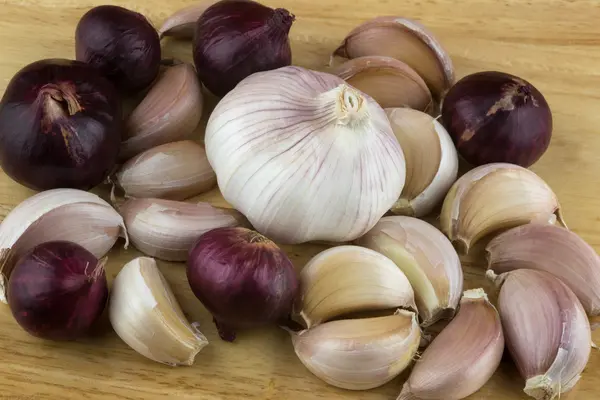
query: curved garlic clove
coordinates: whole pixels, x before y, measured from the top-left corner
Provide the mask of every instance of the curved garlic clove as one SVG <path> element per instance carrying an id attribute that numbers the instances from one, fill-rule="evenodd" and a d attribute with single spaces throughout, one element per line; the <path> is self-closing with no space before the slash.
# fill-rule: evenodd
<path id="1" fill-rule="evenodd" d="M 450 57 L 431 32 L 420 23 L 406 18 L 388 16 L 375 18 L 360 25 L 350 32 L 339 47 L 335 50 L 334 55 L 346 58 L 353 58 L 372 55 L 393 57 L 409 65 L 424 79 L 436 99 L 440 100 L 444 93 L 454 84 L 454 68 Z"/>
<path id="2" fill-rule="evenodd" d="M 207 203 L 200 203 L 194 204 L 183 202 L 149 198 L 129 199 L 118 209 L 125 221 L 132 244 L 139 250 L 146 255 L 169 261 L 183 261 L 187 260 L 189 250 L 203 233 L 219 227 L 230 227 L 246 225 L 245 218 L 238 212 L 232 209 L 217 208 Z"/>
<path id="3" fill-rule="evenodd" d="M 153 197 L 177 200 L 184 200 L 209 190 L 216 185 L 216 176 L 209 163 L 204 148 L 193 141 L 185 140 L 155 147 L 140 154 L 126 162 L 116 174 L 116 185 L 122 189 L 127 197 L 140 197 L 149 198 Z"/>
<path id="4" fill-rule="evenodd" d="M 525 269 L 521 269 L 497 276 L 487 273 L 501 286 L 498 302 L 499 309 L 505 331 L 508 349 L 522 377 L 526 380 L 525 393 L 538 400 L 549 400 L 557 398 L 574 387 L 587 363 L 591 350 L 591 334 L 589 322 L 581 304 L 575 295 L 566 285 L 553 275 L 546 272 Z"/>
<path id="5" fill-rule="evenodd" d="M 120 149 L 120 158 L 126 160 L 142 152 L 163 144 L 188 138 L 198 126 L 202 116 L 203 98 L 199 80 L 193 66 L 186 63 L 181 63 L 167 68 L 162 74 L 139 105 L 135 109 L 129 117 L 126 123 L 126 135 Z"/>
<path id="6" fill-rule="evenodd" d="M 463 273 L 458 255 L 450 242 L 441 232 L 431 225 L 416 218 L 400 216 L 383 217 L 374 228 L 356 242 L 360 245 L 369 248 L 384 255 L 393 261 L 407 277 L 414 291 L 417 308 L 424 327 L 429 326 L 441 319 L 451 318 L 454 314 L 463 291 Z"/>
<path id="7" fill-rule="evenodd" d="M 458 172 L 458 155 L 455 147 L 448 133 L 442 125 L 429 115 L 418 111 L 404 108 L 385 109 L 395 135 L 399 142 L 405 154 L 406 160 L 407 179 L 400 198 L 391 209 L 392 213 L 420 217 L 424 216 L 432 212 L 437 205 L 441 203 L 452 185 L 456 181 Z"/>
<path id="8" fill-rule="evenodd" d="M 312 258 L 300 272 L 301 302 L 299 313 L 308 328 L 312 327 L 336 317 L 360 311 L 382 310 L 401 307 L 416 309 L 413 290 L 408 280 L 402 271 L 389 259 L 383 255 L 372 250 L 357 246 L 340 246 L 323 251 Z"/>
<path id="9" fill-rule="evenodd" d="M 427 112 L 432 111 L 433 103 L 431 93 L 422 78 L 409 66 L 403 62 L 390 57 L 378 56 L 365 56 L 349 60 L 337 68 L 333 73 L 346 81 L 350 85 L 372 97 L 381 107 L 406 107 Z"/>
<path id="10" fill-rule="evenodd" d="M 564 225 L 560 211 L 560 207 L 557 197 L 548 185 L 535 173 L 517 165 L 501 163 L 482 165 L 466 173 L 451 188 L 444 201 L 440 219 L 441 230 L 447 235 L 450 240 L 458 245 L 461 251 L 468 252 L 472 244 L 486 235 L 499 230 L 506 229 L 536 221 L 552 221 L 557 218 Z"/>
<path id="11" fill-rule="evenodd" d="M 85 191 L 74 189 L 53 189 L 36 194 L 17 205 L 5 218 L 0 225 L 0 301 L 6 303 L 6 286 L 15 263 L 23 254 L 40 244 L 49 241 L 62 240 L 76 243 L 84 247 L 98 258 L 104 257 L 112 247 L 121 235 L 126 239 L 125 247 L 127 247 L 128 236 L 123 219 L 109 204 L 96 195 Z"/>
<path id="12" fill-rule="evenodd" d="M 122 340 L 132 348 L 149 359 L 172 366 L 185 365 L 192 365 L 198 352 L 208 344 L 207 340 L 197 328 L 197 324 L 190 324 L 185 317 L 169 286 L 152 258 L 140 257 L 131 261 L 124 266 L 115 279 L 112 286 L 109 309 L 109 315 L 110 321 L 115 331 Z"/>
<path id="13" fill-rule="evenodd" d="M 411 363 L 417 352 L 421 336 L 416 316 L 413 312 L 400 310 L 394 315 L 375 318 L 341 320 L 328 322 L 311 329 L 292 334 L 292 341 L 296 354 L 309 371 L 331 385 L 349 390 L 366 390 L 381 386 L 395 378 Z"/>
<path id="14" fill-rule="evenodd" d="M 489 301 L 483 289 L 475 289 L 464 292 L 457 315 L 449 324 L 429 345 L 415 365 L 397 400 L 427 399 L 432 400 L 457 400 L 462 399 L 478 391 L 492 376 L 500 364 L 504 349 L 504 338 L 500 318 L 497 311 Z"/>
<path id="15" fill-rule="evenodd" d="M 167 36 L 181 39 L 193 39 L 195 29 L 195 25 L 198 19 L 206 9 L 216 2 L 216 0 L 203 0 L 193 5 L 186 7 L 175 12 L 166 19 L 158 31 L 160 39 Z"/>

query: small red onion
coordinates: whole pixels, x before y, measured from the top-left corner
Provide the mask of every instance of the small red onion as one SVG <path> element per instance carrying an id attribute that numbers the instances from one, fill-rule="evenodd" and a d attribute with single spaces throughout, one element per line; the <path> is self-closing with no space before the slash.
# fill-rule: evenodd
<path id="1" fill-rule="evenodd" d="M 13 315 L 21 327 L 34 336 L 55 340 L 73 340 L 85 335 L 102 314 L 108 298 L 108 290 L 103 261 L 99 261 L 95 256 L 81 246 L 71 242 L 55 241 L 39 245 L 21 258 L 17 263 L 11 275 L 8 285 L 8 302 Z"/>
<path id="2" fill-rule="evenodd" d="M 452 87 L 443 101 L 442 114 L 443 123 L 452 137 L 458 151 L 466 161 L 476 166 L 490 163 L 503 162 L 529 167 L 539 159 L 549 146 L 552 132 L 552 117 L 550 109 L 543 95 L 528 82 L 518 77 L 500 72 L 481 72 L 464 77 Z"/>
<path id="3" fill-rule="evenodd" d="M 256 327 L 281 321 L 287 323 L 298 291 L 298 279 L 292 263 L 284 252 L 273 242 L 257 232 L 244 228 L 218 228 L 203 234 L 190 252 L 188 260 L 187 275 L 189 283 L 195 295 L 212 314 L 222 339 L 228 341 L 235 340 L 235 329 Z"/>
<path id="4" fill-rule="evenodd" d="M 161 48 L 158 33 L 143 15 L 119 6 L 103 5 L 91 9 L 82 17 L 77 26 L 75 38 L 76 48 L 76 59 L 88 63 L 97 68 L 119 88 L 131 92 L 140 90 L 150 85 L 158 74 L 161 60 Z"/>
<path id="5" fill-rule="evenodd" d="M 292 57 L 288 36 L 292 24 L 295 18 L 290 12 L 282 8 L 272 9 L 256 2 L 245 0 L 222 0 L 209 7 L 197 21 L 194 43 L 194 61 L 199 77 L 205 86 L 215 95 L 224 96 L 246 77 L 256 72 L 271 70 L 290 65 Z"/>

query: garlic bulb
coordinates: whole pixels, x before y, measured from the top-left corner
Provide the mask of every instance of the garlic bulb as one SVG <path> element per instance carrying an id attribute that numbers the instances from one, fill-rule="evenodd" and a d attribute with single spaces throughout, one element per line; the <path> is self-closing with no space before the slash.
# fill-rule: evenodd
<path id="1" fill-rule="evenodd" d="M 551 189 L 539 176 L 525 168 L 513 164 L 496 163 L 480 166 L 466 173 L 451 188 L 444 201 L 440 219 L 441 229 L 454 244 L 455 242 L 464 253 L 468 252 L 473 243 L 490 233 L 528 223 L 532 221 L 545 222 L 558 220 L 564 225 L 560 211 L 560 207 L 557 197 Z"/>
<path id="2" fill-rule="evenodd" d="M 220 101 L 209 119 L 205 139 L 208 158 L 217 175 L 219 186 L 225 199 L 249 219 L 255 229 L 279 243 L 299 243 L 317 240 L 339 242 L 354 240 L 369 230 L 400 196 L 405 178 L 405 165 L 403 153 L 393 133 L 384 111 L 368 96 L 345 84 L 343 80 L 332 75 L 291 66 L 251 75 Z"/>
<path id="3" fill-rule="evenodd" d="M 485 292 L 481 288 L 464 292 L 457 315 L 426 349 L 413 369 L 397 400 L 460 400 L 478 391 L 492 376 L 500 364 L 504 349 L 504 337 L 499 315 L 495 308 L 489 301 Z"/>
<path id="4" fill-rule="evenodd" d="M 40 244 L 50 241 L 62 240 L 76 243 L 84 247 L 98 258 L 104 257 L 112 247 L 121 235 L 125 238 L 127 248 L 128 238 L 123 219 L 109 204 L 96 195 L 85 191 L 74 189 L 53 189 L 36 194 L 17 205 L 4 219 L 0 225 L 0 301 L 6 303 L 6 285 L 16 261 L 25 253 Z"/>
<path id="5" fill-rule="evenodd" d="M 417 352 L 421 336 L 416 316 L 413 312 L 400 310 L 394 315 L 375 318 L 341 320 L 328 322 L 311 329 L 292 334 L 292 341 L 296 354 L 309 371 L 331 385 L 349 390 L 366 390 L 381 386 L 395 378 L 411 363 Z"/>
<path id="6" fill-rule="evenodd" d="M 179 10 L 172 14 L 163 22 L 162 26 L 158 29 L 159 37 L 162 38 L 166 36 L 174 37 L 180 39 L 193 39 L 195 24 L 199 18 L 207 8 L 216 2 L 216 0 L 197 0 L 197 3 Z"/>
<path id="7" fill-rule="evenodd" d="M 404 108 L 385 109 L 395 135 L 404 151 L 406 159 L 406 182 L 400 198 L 391 208 L 392 213 L 420 217 L 424 216 L 432 212 L 443 200 L 452 185 L 456 181 L 458 172 L 458 155 L 455 147 L 448 133 L 442 125 L 429 115 L 418 111 Z"/>
<path id="8" fill-rule="evenodd" d="M 427 327 L 441 319 L 451 318 L 454 314 L 463 291 L 463 274 L 461 265 L 458 255 L 450 242 L 441 232 L 431 225 L 416 218 L 400 216 L 383 217 L 372 230 L 358 240 L 357 244 L 367 247 L 386 256 L 393 261 L 401 271 L 405 274 L 414 290 L 416 303 L 423 326 Z"/>
<path id="9" fill-rule="evenodd" d="M 591 349 L 591 333 L 589 323 L 582 306 L 576 296 L 567 286 L 554 276 L 546 272 L 524 269 L 513 271 L 496 277 L 490 274 L 501 287 L 498 302 L 499 309 L 506 336 L 508 349 L 522 377 L 526 379 L 525 393 L 538 400 L 552 400 L 571 390 L 577 382 L 588 361 Z"/>
<path id="10" fill-rule="evenodd" d="M 192 365 L 198 352 L 208 344 L 207 340 L 198 329 L 196 324 L 190 324 L 186 319 L 169 286 L 152 258 L 141 257 L 133 260 L 125 265 L 114 280 L 110 298 L 109 311 L 110 322 L 118 336 L 133 349 L 152 360 L 172 366 L 183 365 Z"/>
<path id="11" fill-rule="evenodd" d="M 356 246 L 339 246 L 324 251 L 318 254 L 309 261 L 300 273 L 301 301 L 301 309 L 299 313 L 308 328 L 312 327 L 333 318 L 359 311 L 380 310 L 402 307 L 416 309 L 413 290 L 408 280 L 402 271 L 389 259 L 383 255 L 372 250 Z"/>

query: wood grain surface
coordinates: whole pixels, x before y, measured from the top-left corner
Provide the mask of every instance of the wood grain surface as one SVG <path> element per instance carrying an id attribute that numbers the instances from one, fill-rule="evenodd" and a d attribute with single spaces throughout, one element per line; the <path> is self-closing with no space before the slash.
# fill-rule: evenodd
<path id="1" fill-rule="evenodd" d="M 569 227 L 600 251 L 600 94 L 600 3 L 595 0 L 353 0 L 264 0 L 265 5 L 289 8 L 297 17 L 291 36 L 295 64 L 324 71 L 331 52 L 351 28 L 363 21 L 379 15 L 397 15 L 418 19 L 436 33 L 453 58 L 459 77 L 480 70 L 501 70 L 521 76 L 530 81 L 544 93 L 553 111 L 555 127 L 550 150 L 533 168 L 552 186 L 560 198 Z M 194 366 L 173 368 L 153 363 L 127 347 L 112 331 L 106 317 L 94 337 L 75 343 L 56 343 L 33 338 L 19 328 L 6 306 L 0 306 L 0 399 L 92 399 L 189 399 L 206 400 L 261 399 L 338 399 L 393 400 L 399 392 L 405 375 L 380 388 L 366 392 L 343 391 L 327 385 L 309 373 L 295 356 L 288 334 L 276 328 L 241 333 L 234 345 L 220 341 L 209 315 L 193 295 L 186 282 L 184 265 L 160 262 L 159 266 L 169 281 L 189 318 L 200 323 L 211 344 L 198 355 Z M 74 30 L 80 16 L 99 2 L 90 0 L 0 0 L 0 93 L 12 77 L 24 65 L 42 58 L 74 58 Z M 469 400 L 504 400 L 527 399 L 521 390 L 524 384 L 506 356 L 501 366 L 491 381 Z M 112 2 L 144 13 L 157 26 L 173 11 L 191 4 L 191 0 L 132 0 Z M 600 399 L 600 352 L 594 351 L 582 379 L 573 392 L 562 398 L 572 400 Z M 33 193 L 0 174 L 0 216 L 4 216 L 18 203 Z M 109 255 L 108 275 L 111 280 L 125 263 L 140 254 L 133 249 L 123 250 L 121 240 Z M 485 285 L 478 253 L 464 260 L 468 288 Z M 286 248 L 298 269 L 324 246 L 306 245 Z M 165 58 L 174 56 L 191 62 L 190 43 L 166 40 L 163 44 Z M 225 204 L 217 189 L 200 197 L 216 204 Z M 216 100 L 212 99 L 206 106 L 205 115 L 209 113 Z M 594 339 L 600 342 L 600 332 L 595 332 Z M 106 195 L 105 187 L 97 191 Z"/>

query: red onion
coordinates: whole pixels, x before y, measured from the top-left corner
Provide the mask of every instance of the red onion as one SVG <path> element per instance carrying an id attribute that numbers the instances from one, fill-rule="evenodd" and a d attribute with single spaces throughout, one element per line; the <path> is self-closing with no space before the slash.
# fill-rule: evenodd
<path id="1" fill-rule="evenodd" d="M 102 261 L 98 261 L 93 254 L 75 243 L 63 241 L 55 241 L 39 245 L 21 258 L 17 263 L 11 275 L 8 285 L 8 302 L 13 315 L 21 327 L 34 336 L 56 340 L 72 340 L 84 336 L 102 313 L 108 298 L 107 282 Z"/>
<path id="2" fill-rule="evenodd" d="M 120 89 L 127 91 L 136 91 L 144 88 L 151 84 L 159 72 L 161 57 L 161 51 L 158 33 L 143 15 L 118 6 L 104 5 L 93 8 L 82 17 L 77 26 L 75 39 L 76 45 L 76 59 L 90 64 L 96 67 Z"/>
<path id="3" fill-rule="evenodd" d="M 527 167 L 535 163 L 543 154 L 549 146 L 552 132 L 552 118 L 550 109 L 543 95 L 527 81 L 515 76 L 499 72 L 481 72 L 464 77 L 452 87 L 443 101 L 442 114 L 443 123 L 452 137 L 459 153 L 468 162 L 474 165 L 480 165 L 498 162 L 505 162 Z"/>
<path id="4" fill-rule="evenodd" d="M 198 18 L 194 42 L 194 60 L 199 77 L 205 86 L 215 95 L 224 96 L 242 80 L 253 73 L 280 68 L 291 64 L 291 51 L 288 34 L 295 17 L 284 8 L 273 9 L 252 1 L 244 0 L 221 0 L 210 7 Z"/>
<path id="5" fill-rule="evenodd" d="M 298 289 L 298 279 L 292 263 L 283 251 L 273 242 L 257 232 L 244 228 L 218 228 L 203 234 L 190 252 L 188 260 L 187 275 L 189 283 L 195 295 L 212 314 L 222 339 L 228 341 L 235 340 L 235 330 L 241 328 L 251 328 L 281 321 L 288 321 Z"/>
<path id="6" fill-rule="evenodd" d="M 64 188 L 90 189 L 103 181 L 111 171 L 116 162 L 121 139 L 121 104 L 114 87 L 93 68 L 81 62 L 57 59 L 39 61 L 25 67 L 11 79 L 0 104 L 0 165 L 9 176 L 21 184 L 37 190 Z"/>

